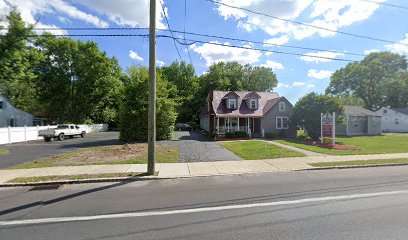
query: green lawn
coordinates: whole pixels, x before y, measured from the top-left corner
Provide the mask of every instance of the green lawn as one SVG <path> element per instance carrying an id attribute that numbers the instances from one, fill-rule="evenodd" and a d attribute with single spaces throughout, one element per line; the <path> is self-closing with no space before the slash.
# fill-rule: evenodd
<path id="1" fill-rule="evenodd" d="M 143 173 L 107 173 L 105 174 L 92 174 L 74 175 L 52 176 L 27 177 L 11 179 L 6 183 L 35 183 L 49 181 L 74 180 L 92 179 L 103 178 L 125 178 L 123 177 L 129 178 L 137 176 L 142 176 L 145 174 Z"/>
<path id="2" fill-rule="evenodd" d="M 372 136 L 365 136 L 343 137 L 337 137 L 336 141 L 343 144 L 347 145 L 354 146 L 361 148 L 361 150 L 346 150 L 328 149 L 307 145 L 300 142 L 302 141 L 292 140 L 276 140 L 276 142 L 293 146 L 307 150 L 320 153 L 331 155 L 349 155 L 372 154 L 399 153 L 403 153 L 408 152 L 408 135 L 400 134 L 386 134 L 388 135 Z"/>
<path id="3" fill-rule="evenodd" d="M 9 151 L 5 149 L 0 149 L 0 155 L 7 154 L 9 153 Z"/>
<path id="4" fill-rule="evenodd" d="M 133 146 L 132 149 L 126 151 L 134 152 L 138 155 L 134 157 L 127 155 L 123 158 L 112 157 L 112 159 L 106 156 L 108 153 L 113 155 L 117 154 L 119 156 L 121 149 L 117 150 L 118 146 L 120 148 L 127 145 L 112 145 L 114 146 L 102 147 L 95 147 L 85 148 L 75 151 L 66 153 L 51 157 L 37 159 L 33 161 L 10 167 L 9 169 L 15 169 L 38 168 L 46 167 L 67 166 L 93 165 L 110 164 L 142 164 L 147 163 L 147 148 L 144 144 L 138 149 Z M 177 147 L 157 145 L 156 150 L 156 163 L 174 163 L 178 162 L 179 151 Z M 140 150 L 140 152 L 136 151 Z"/>
<path id="5" fill-rule="evenodd" d="M 240 157 L 246 160 L 252 160 L 267 159 L 289 157 L 302 157 L 306 155 L 270 144 L 263 141 L 237 141 L 235 142 L 221 142 L 220 145 L 231 151 Z"/>
<path id="6" fill-rule="evenodd" d="M 327 167 L 342 166 L 361 165 L 367 165 L 386 164 L 387 164 L 408 163 L 408 158 L 402 158 L 398 159 L 386 159 L 366 160 L 360 160 L 350 161 L 330 162 L 323 162 L 313 163 L 309 163 L 309 165 L 316 167 Z"/>

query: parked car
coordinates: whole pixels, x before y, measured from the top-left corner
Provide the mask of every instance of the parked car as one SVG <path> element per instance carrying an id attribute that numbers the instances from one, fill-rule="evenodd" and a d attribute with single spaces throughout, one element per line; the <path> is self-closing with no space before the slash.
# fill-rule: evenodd
<path id="1" fill-rule="evenodd" d="M 58 139 L 59 141 L 63 141 L 66 137 L 73 138 L 74 136 L 78 136 L 85 137 L 86 133 L 85 130 L 81 129 L 78 125 L 68 124 L 61 124 L 63 125 L 58 125 L 57 128 L 51 128 L 44 130 L 40 130 L 39 132 L 39 136 L 43 137 L 46 142 L 48 142 L 54 139 Z"/>
<path id="2" fill-rule="evenodd" d="M 194 130 L 190 125 L 182 123 L 178 123 L 177 125 L 176 123 L 176 131 L 192 131 Z"/>

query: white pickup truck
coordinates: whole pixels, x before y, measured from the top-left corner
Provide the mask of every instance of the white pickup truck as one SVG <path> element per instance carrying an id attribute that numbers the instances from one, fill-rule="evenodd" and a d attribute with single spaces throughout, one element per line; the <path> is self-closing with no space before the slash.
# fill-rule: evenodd
<path id="1" fill-rule="evenodd" d="M 58 139 L 59 141 L 63 141 L 66 137 L 73 138 L 74 136 L 78 136 L 85 137 L 86 133 L 85 130 L 81 129 L 79 126 L 71 124 L 62 124 L 57 126 L 57 128 L 51 128 L 44 130 L 40 130 L 39 132 L 39 136 L 42 136 L 46 142 L 50 141 L 54 139 Z"/>

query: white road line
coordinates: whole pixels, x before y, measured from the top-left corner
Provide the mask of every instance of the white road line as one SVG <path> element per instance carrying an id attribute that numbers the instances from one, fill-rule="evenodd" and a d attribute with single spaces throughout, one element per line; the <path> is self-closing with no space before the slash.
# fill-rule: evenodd
<path id="1" fill-rule="evenodd" d="M 39 224 L 50 223 L 68 222 L 89 221 L 107 219 L 133 218 L 137 217 L 170 215 L 177 214 L 183 214 L 226 210 L 251 208 L 275 206 L 301 204 L 306 203 L 330 201 L 376 197 L 382 196 L 402 194 L 408 194 L 408 190 L 397 191 L 381 192 L 361 194 L 346 195 L 322 197 L 293 200 L 259 203 L 235 205 L 230 205 L 213 207 L 209 207 L 186 209 L 163 211 L 136 212 L 130 213 L 110 214 L 90 216 L 62 217 L 34 219 L 20 220 L 0 221 L 0 226 L 21 225 Z"/>

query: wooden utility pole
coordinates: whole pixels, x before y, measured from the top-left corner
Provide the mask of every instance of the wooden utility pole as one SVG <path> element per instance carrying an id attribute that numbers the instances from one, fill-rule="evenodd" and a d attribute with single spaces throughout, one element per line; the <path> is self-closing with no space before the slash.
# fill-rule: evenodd
<path id="1" fill-rule="evenodd" d="M 156 149 L 156 0 L 150 0 L 150 19 L 149 42 L 149 82 L 148 117 L 148 164 L 147 171 L 148 175 L 154 175 L 155 171 Z"/>

